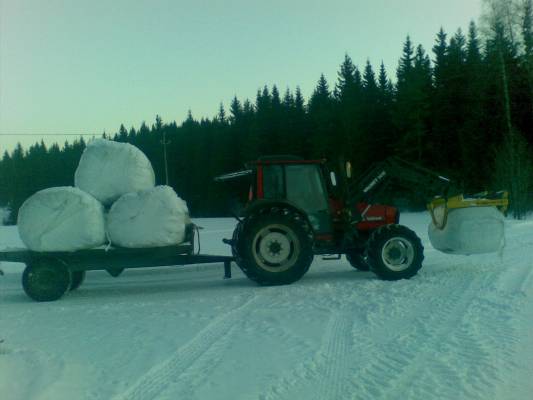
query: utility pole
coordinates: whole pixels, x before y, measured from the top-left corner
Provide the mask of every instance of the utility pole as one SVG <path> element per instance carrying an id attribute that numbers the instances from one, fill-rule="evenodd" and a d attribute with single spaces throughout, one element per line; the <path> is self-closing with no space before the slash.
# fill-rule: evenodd
<path id="1" fill-rule="evenodd" d="M 169 182 L 168 179 L 168 172 L 167 153 L 167 145 L 171 143 L 171 142 L 166 140 L 166 132 L 167 131 L 163 130 L 163 139 L 161 142 L 163 145 L 164 160 L 165 174 L 165 183 L 168 187 Z"/>

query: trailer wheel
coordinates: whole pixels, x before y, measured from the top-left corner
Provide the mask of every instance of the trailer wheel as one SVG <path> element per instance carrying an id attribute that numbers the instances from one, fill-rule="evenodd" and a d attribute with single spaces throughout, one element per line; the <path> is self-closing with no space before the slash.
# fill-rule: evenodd
<path id="1" fill-rule="evenodd" d="M 81 286 L 85 279 L 86 275 L 86 271 L 72 271 L 71 274 L 72 275 L 71 284 L 69 290 L 72 291 L 77 289 Z"/>
<path id="2" fill-rule="evenodd" d="M 353 250 L 350 250 L 346 252 L 346 257 L 351 266 L 356 269 L 360 271 L 369 271 L 370 267 L 365 257 L 361 252 Z"/>
<path id="3" fill-rule="evenodd" d="M 422 244 L 419 238 L 413 231 L 402 225 L 390 224 L 381 227 L 373 232 L 367 244 L 366 254 L 368 263 L 372 271 L 376 273 L 381 279 L 390 280 L 408 279 L 416 275 L 422 266 L 422 262 L 424 258 Z"/>
<path id="4" fill-rule="evenodd" d="M 291 210 L 284 208 L 273 207 L 262 210 L 248 217 L 237 226 L 234 235 L 233 253 L 239 266 L 248 278 L 262 285 L 280 285 L 293 283 L 298 280 L 308 271 L 313 259 L 313 235 L 310 227 L 306 220 L 299 214 Z"/>
<path id="5" fill-rule="evenodd" d="M 23 288 L 26 294 L 34 300 L 42 302 L 47 301 L 53 301 L 62 297 L 68 290 L 71 285 L 71 273 L 67 266 L 58 261 L 40 261 L 28 265 L 23 272 L 22 281 Z"/>

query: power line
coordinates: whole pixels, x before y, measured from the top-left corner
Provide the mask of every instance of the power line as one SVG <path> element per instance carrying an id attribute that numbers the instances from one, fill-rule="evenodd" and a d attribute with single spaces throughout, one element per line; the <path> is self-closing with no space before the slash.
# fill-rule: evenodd
<path id="1" fill-rule="evenodd" d="M 0 134 L 0 136 L 40 136 L 44 137 L 57 136 L 99 136 L 103 134 Z"/>

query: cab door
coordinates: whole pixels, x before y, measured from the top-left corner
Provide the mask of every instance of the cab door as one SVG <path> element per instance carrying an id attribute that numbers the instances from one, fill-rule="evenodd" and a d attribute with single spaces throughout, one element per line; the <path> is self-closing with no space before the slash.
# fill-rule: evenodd
<path id="1" fill-rule="evenodd" d="M 284 166 L 286 195 L 287 200 L 306 212 L 313 228 L 316 233 L 328 233 L 332 231 L 331 218 L 326 187 L 318 164 L 289 164 Z"/>

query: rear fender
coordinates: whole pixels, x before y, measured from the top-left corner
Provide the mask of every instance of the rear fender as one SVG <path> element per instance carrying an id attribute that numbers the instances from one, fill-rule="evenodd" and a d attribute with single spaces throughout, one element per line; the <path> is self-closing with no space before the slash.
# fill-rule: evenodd
<path id="1" fill-rule="evenodd" d="M 313 247 L 315 254 L 331 254 L 333 249 L 336 254 L 338 251 L 338 244 L 337 246 L 332 232 L 327 232 L 317 231 L 313 226 L 313 225 L 305 211 L 289 201 L 277 200 L 256 200 L 245 209 L 242 216 L 246 218 L 254 214 L 260 214 L 262 210 L 266 210 L 274 208 L 287 209 L 299 214 L 307 223 L 310 228 L 313 235 L 314 245 Z"/>
<path id="2" fill-rule="evenodd" d="M 241 215 L 246 218 L 253 214 L 260 213 L 259 211 L 274 208 L 286 208 L 298 213 L 302 216 L 312 229 L 312 225 L 306 213 L 300 208 L 294 204 L 288 201 L 274 200 L 264 200 L 260 199 L 262 200 L 257 200 L 247 206 Z"/>

